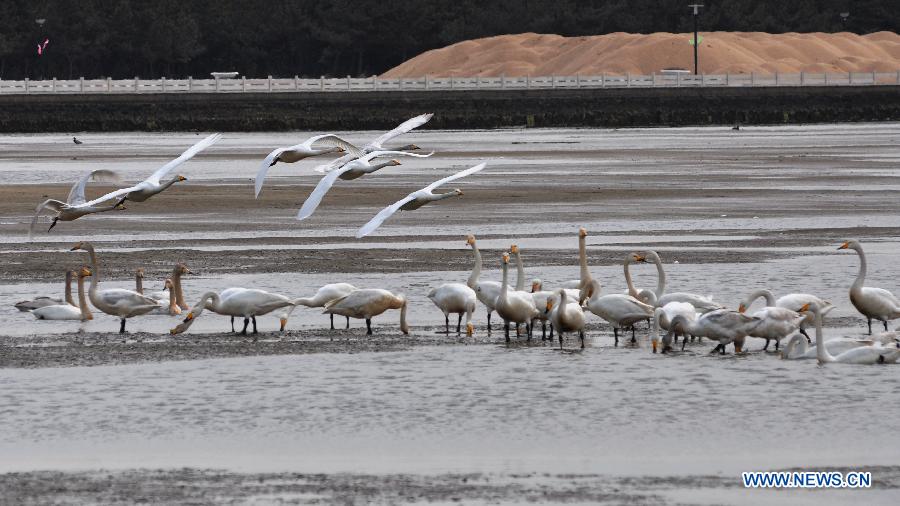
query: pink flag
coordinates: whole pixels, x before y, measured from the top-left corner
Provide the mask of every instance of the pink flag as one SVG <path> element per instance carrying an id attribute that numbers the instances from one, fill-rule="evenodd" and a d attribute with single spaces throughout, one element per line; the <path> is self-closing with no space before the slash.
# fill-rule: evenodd
<path id="1" fill-rule="evenodd" d="M 45 39 L 45 40 L 42 44 L 38 44 L 37 47 L 37 53 L 39 56 L 42 55 L 45 49 L 49 42 L 49 39 Z"/>

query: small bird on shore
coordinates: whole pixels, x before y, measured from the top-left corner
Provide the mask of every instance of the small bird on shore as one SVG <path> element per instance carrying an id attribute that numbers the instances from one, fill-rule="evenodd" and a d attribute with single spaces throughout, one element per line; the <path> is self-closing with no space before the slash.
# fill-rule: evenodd
<path id="1" fill-rule="evenodd" d="M 75 137 L 73 135 L 73 140 L 74 144 L 79 145 L 83 144 L 83 142 Z"/>

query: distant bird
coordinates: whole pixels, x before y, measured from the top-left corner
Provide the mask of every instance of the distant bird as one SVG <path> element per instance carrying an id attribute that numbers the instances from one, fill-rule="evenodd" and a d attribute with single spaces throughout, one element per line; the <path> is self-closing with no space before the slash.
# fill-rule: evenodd
<path id="1" fill-rule="evenodd" d="M 735 124 L 732 128 L 732 130 L 737 131 L 741 130 L 740 129 L 740 125 L 739 124 Z"/>
<path id="2" fill-rule="evenodd" d="M 120 204 L 127 200 L 138 202 L 143 202 L 166 189 L 176 182 L 185 181 L 185 177 L 179 175 L 164 184 L 160 182 L 161 178 L 177 167 L 189 160 L 202 151 L 215 143 L 221 138 L 221 134 L 212 134 L 183 152 L 180 156 L 158 169 L 146 179 L 133 186 L 117 190 L 85 204 L 91 205 L 108 200 L 121 197 Z"/>
<path id="3" fill-rule="evenodd" d="M 76 145 L 80 145 L 84 143 L 76 137 L 73 136 L 73 141 Z"/>
<path id="4" fill-rule="evenodd" d="M 433 117 L 433 113 L 427 113 L 412 118 L 404 122 L 392 130 L 380 136 L 362 148 L 362 154 L 368 154 L 372 152 L 385 150 L 384 144 L 399 136 L 409 132 L 414 129 L 425 124 Z M 362 155 L 354 155 L 349 152 L 347 154 L 328 163 L 314 168 L 315 172 L 325 173 L 341 167 L 345 164 Z M 408 151 L 421 149 L 417 145 L 413 144 L 408 144 L 396 149 L 396 151 Z"/>
<path id="5" fill-rule="evenodd" d="M 440 194 L 432 193 L 436 189 L 446 183 L 472 174 L 481 171 L 487 164 L 482 163 L 475 166 L 434 182 L 422 189 L 409 194 L 404 198 L 385 208 L 357 231 L 356 238 L 362 238 L 374 231 L 393 214 L 400 210 L 409 211 L 417 209 L 431 202 L 442 200 L 455 196 L 460 196 L 464 193 L 458 189 Z"/>
<path id="6" fill-rule="evenodd" d="M 85 186 L 89 180 L 99 181 L 118 182 L 120 178 L 117 172 L 104 169 L 98 169 L 88 172 L 83 176 L 72 186 L 65 202 L 54 199 L 48 199 L 38 205 L 29 228 L 29 240 L 32 240 L 36 223 L 41 213 L 46 210 L 57 212 L 49 228 L 48 232 L 55 226 L 58 221 L 71 221 L 90 214 L 125 208 L 119 204 L 104 206 L 97 206 L 96 204 L 106 199 L 100 199 L 85 203 Z"/>
<path id="7" fill-rule="evenodd" d="M 49 42 L 49 39 L 45 39 L 42 43 L 37 44 L 37 55 L 40 56 L 44 53 L 47 46 Z"/>
<path id="8" fill-rule="evenodd" d="M 375 157 L 394 155 L 399 155 L 425 158 L 434 154 L 422 155 L 398 151 L 375 151 L 346 164 L 338 170 L 332 171 L 323 177 L 305 201 L 298 212 L 297 219 L 302 220 L 311 216 L 335 182 L 339 178 L 346 180 L 352 180 L 374 172 L 388 166 L 400 165 L 400 161 L 394 160 L 374 165 L 370 163 Z"/>
<path id="9" fill-rule="evenodd" d="M 342 153 L 346 151 L 351 154 L 353 158 L 358 158 L 364 154 L 360 149 L 347 141 L 337 136 L 329 134 L 313 136 L 300 144 L 275 149 L 264 159 L 257 173 L 255 181 L 255 197 L 258 197 L 269 168 L 279 162 L 288 163 L 294 163 L 309 157 L 338 152 Z"/>

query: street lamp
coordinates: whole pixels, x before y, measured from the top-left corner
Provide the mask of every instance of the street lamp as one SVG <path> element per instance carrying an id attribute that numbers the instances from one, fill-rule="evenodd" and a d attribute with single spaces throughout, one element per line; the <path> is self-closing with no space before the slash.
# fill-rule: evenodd
<path id="1" fill-rule="evenodd" d="M 699 44 L 698 37 L 698 25 L 699 9 L 705 5 L 702 4 L 692 4 L 688 6 L 693 8 L 694 30 L 693 46 L 694 54 L 694 75 L 698 75 L 698 48 Z"/>

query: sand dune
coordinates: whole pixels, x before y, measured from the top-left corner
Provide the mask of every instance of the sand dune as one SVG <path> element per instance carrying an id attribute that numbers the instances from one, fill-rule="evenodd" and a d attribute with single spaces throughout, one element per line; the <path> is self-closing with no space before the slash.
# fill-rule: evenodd
<path id="1" fill-rule="evenodd" d="M 692 34 L 667 33 L 643 34 L 616 33 L 598 36 L 566 37 L 555 35 L 526 33 L 498 36 L 466 41 L 423 53 L 384 73 L 382 77 L 461 76 L 587 75 L 612 74 L 650 74 L 666 68 L 693 69 Z M 900 71 L 900 35 L 890 32 L 879 32 L 862 36 L 849 33 L 797 33 L 775 34 L 756 32 L 703 32 L 700 47 L 700 70 L 704 73 L 845 72 Z"/>

